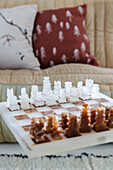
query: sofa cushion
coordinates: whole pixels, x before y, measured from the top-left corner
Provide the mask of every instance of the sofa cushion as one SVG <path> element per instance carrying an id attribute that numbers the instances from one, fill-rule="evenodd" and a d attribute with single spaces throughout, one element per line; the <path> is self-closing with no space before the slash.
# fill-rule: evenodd
<path id="1" fill-rule="evenodd" d="M 97 66 L 98 64 L 95 57 L 91 56 L 90 53 L 90 43 L 88 37 L 86 33 L 85 25 L 85 21 L 87 10 L 87 5 L 81 5 L 83 6 L 79 6 L 72 8 L 65 8 L 53 10 L 48 10 L 40 12 L 37 13 L 34 29 L 33 36 L 33 43 L 34 51 L 36 56 L 39 60 L 42 68 L 47 68 L 54 65 L 69 63 L 83 63 L 95 65 Z"/>
<path id="2" fill-rule="evenodd" d="M 63 83 L 66 81 L 72 81 L 74 86 L 79 80 L 85 81 L 86 78 L 90 78 L 94 79 L 95 83 L 99 83 L 101 85 L 112 85 L 113 83 L 113 69 L 104 68 L 98 67 L 93 66 L 84 64 L 67 64 L 63 65 L 59 65 L 46 69 L 37 71 L 31 70 L 4 70 L 6 71 L 0 70 L 0 84 L 23 84 L 27 85 L 27 84 L 31 85 L 33 84 L 42 85 L 44 76 L 50 76 L 52 83 L 53 85 L 54 80 L 59 80 Z"/>
<path id="3" fill-rule="evenodd" d="M 37 5 L 25 5 L 27 6 L 13 7 L 15 8 L 0 9 L 0 69 L 39 69 L 39 63 L 36 57 L 34 56 L 32 48 L 32 44 L 31 39 L 34 22 L 37 10 Z"/>

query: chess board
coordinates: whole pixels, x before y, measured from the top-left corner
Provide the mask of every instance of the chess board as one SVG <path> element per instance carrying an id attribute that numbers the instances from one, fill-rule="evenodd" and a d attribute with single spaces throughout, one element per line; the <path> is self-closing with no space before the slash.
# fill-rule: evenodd
<path id="1" fill-rule="evenodd" d="M 69 103 L 69 102 L 52 106 L 45 106 L 37 107 L 37 108 L 31 105 L 31 109 L 28 110 L 10 111 L 6 108 L 6 102 L 0 103 L 0 105 L 1 115 L 10 129 L 17 140 L 28 156 L 32 158 L 40 156 L 53 154 L 80 148 L 103 143 L 112 142 L 113 140 L 113 129 L 108 130 L 103 132 L 96 133 L 93 129 L 91 133 L 81 133 L 81 136 L 70 138 L 66 138 L 65 136 L 60 140 L 56 140 L 52 139 L 52 136 L 49 137 L 49 142 L 44 143 L 36 144 L 29 132 L 30 131 L 32 118 L 45 117 L 49 114 L 53 114 L 58 116 L 58 118 L 60 118 L 60 114 L 64 112 L 71 113 L 75 115 L 79 118 L 83 107 L 82 104 L 84 103 L 88 104 L 89 109 L 103 106 L 104 107 L 109 107 L 113 106 L 113 99 L 110 98 L 100 93 L 99 92 L 99 96 L 95 99 L 87 100 L 83 101 L 81 100 L 76 103 Z"/>

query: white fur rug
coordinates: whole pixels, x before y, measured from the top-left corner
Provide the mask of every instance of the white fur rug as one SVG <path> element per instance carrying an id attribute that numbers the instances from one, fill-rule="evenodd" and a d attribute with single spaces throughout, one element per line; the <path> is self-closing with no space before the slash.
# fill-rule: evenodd
<path id="1" fill-rule="evenodd" d="M 65 156 L 47 156 L 34 159 L 29 159 L 25 156 L 19 155 L 15 155 L 11 156 L 7 155 L 0 155 L 0 170 L 113 170 L 113 156 L 105 157 L 91 155 L 85 154 L 81 154 L 81 156 L 73 156 L 69 155 Z"/>

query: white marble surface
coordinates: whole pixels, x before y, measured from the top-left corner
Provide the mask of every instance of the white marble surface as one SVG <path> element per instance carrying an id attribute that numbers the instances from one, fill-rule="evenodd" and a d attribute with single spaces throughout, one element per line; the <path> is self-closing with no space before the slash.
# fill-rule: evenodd
<path id="1" fill-rule="evenodd" d="M 68 152 L 70 154 L 76 155 L 77 156 L 82 154 L 80 153 L 85 153 L 83 152 L 90 154 L 105 156 L 113 155 L 113 143 L 109 143 L 109 144 L 98 145 L 90 147 L 80 149 L 76 150 L 75 150 Z M 20 154 L 25 155 L 25 153 L 22 148 L 21 148 L 19 144 L 0 144 L 0 154 L 9 154 L 11 155 L 16 154 Z M 67 152 L 63 152 L 65 153 L 56 154 L 59 155 L 67 155 L 67 153 Z"/>

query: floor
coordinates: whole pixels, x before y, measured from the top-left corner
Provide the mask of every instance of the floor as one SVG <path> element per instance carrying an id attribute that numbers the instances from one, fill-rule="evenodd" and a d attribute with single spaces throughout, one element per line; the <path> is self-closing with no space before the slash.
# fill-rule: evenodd
<path id="1" fill-rule="evenodd" d="M 109 143 L 109 144 L 98 145 L 91 147 L 84 148 L 68 152 L 69 154 L 73 154 L 77 156 L 80 155 L 80 154 L 86 152 L 84 153 L 89 153 L 89 154 L 91 153 L 95 155 L 107 156 L 112 155 L 113 155 L 113 143 Z M 11 155 L 16 154 L 20 154 L 25 155 L 25 153 L 22 148 L 21 148 L 19 144 L 0 144 L 0 154 L 9 154 Z M 65 153 L 56 154 L 59 155 L 67 155 L 66 151 Z"/>

